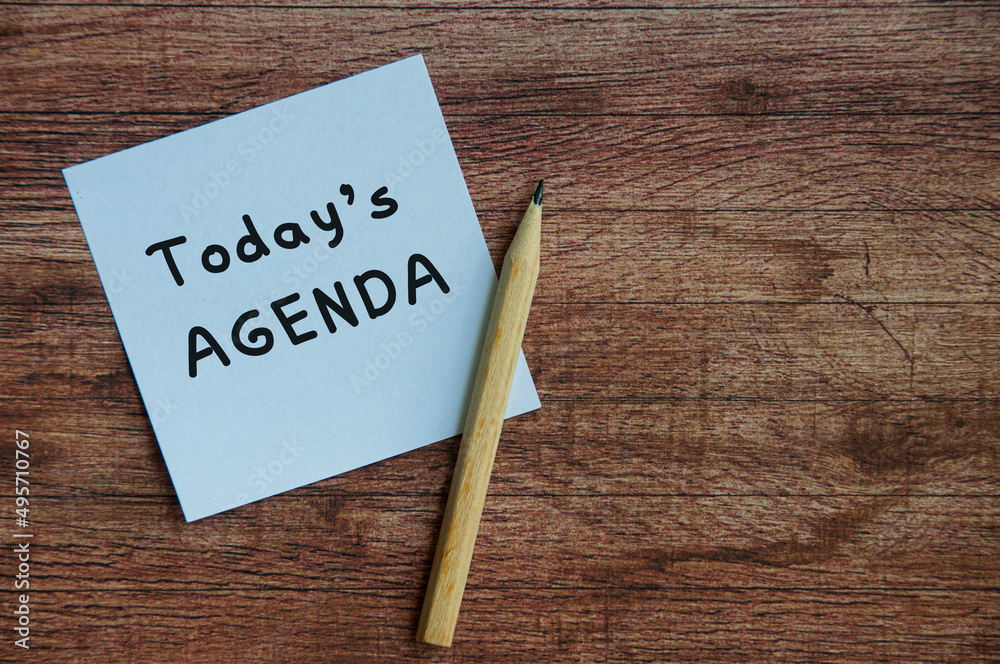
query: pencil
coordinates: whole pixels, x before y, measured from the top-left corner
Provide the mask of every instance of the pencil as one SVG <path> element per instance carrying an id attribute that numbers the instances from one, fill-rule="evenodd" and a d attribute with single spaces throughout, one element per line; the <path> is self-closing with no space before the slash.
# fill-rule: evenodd
<path id="1" fill-rule="evenodd" d="M 540 181 L 504 259 L 466 419 L 456 467 L 417 632 L 417 641 L 448 647 L 452 642 L 505 413 L 514 372 L 539 271 L 543 182 Z"/>

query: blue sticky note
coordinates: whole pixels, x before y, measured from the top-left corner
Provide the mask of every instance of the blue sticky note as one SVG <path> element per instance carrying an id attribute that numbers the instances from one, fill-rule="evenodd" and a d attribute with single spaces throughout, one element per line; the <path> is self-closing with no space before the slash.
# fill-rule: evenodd
<path id="1" fill-rule="evenodd" d="M 460 433 L 496 284 L 496 274 L 422 57 L 418 55 L 211 123 L 63 170 L 64 175 L 186 520 L 194 520 L 345 472 Z M 537 409 L 540 405 L 523 354 L 517 366 L 507 417 Z"/>

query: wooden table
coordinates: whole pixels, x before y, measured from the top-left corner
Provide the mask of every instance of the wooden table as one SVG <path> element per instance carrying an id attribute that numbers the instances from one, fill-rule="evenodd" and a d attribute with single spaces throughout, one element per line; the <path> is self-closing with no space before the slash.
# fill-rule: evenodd
<path id="1" fill-rule="evenodd" d="M 686 0 L 669 9 L 525 2 L 513 9 L 486 9 L 440 0 L 409 9 L 392 0 L 295 7 L 116 2 L 99 5 L 0 4 L 0 328 L 3 509 L 3 660 L 59 662 L 665 662 L 669 661 L 996 662 L 1000 656 L 1000 9 L 993 3 L 880 2 L 865 7 L 815 0 L 781 8 L 751 1 L 737 8 Z M 502 256 L 537 177 L 546 177 L 546 226 L 541 277 L 524 347 L 544 403 L 541 411 L 509 422 L 503 435 L 455 644 L 449 651 L 415 643 L 414 634 L 458 446 L 457 438 L 199 522 L 184 522 L 59 169 L 206 122 L 419 52 L 424 53 L 493 256 Z M 15 533 L 31 532 L 31 653 L 15 648 Z M 13 485 L 17 430 L 30 435 L 30 526 L 15 527 Z"/>

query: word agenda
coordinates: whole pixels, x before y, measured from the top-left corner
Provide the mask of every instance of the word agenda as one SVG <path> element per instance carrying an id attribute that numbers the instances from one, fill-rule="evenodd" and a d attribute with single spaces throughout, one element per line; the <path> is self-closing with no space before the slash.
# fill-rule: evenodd
<path id="1" fill-rule="evenodd" d="M 199 265 L 208 273 L 217 274 L 227 271 L 233 263 L 233 253 L 241 263 L 253 263 L 270 255 L 273 249 L 293 250 L 312 241 L 309 233 L 316 233 L 294 221 L 279 224 L 271 234 L 270 243 L 261 235 L 249 214 L 241 216 L 247 233 L 239 239 L 233 251 L 220 244 L 210 244 L 201 251 Z M 373 320 L 390 312 L 396 301 L 396 286 L 389 274 L 379 269 L 371 269 L 353 277 L 351 282 L 369 319 Z M 335 281 L 330 289 L 313 288 L 309 297 L 329 334 L 336 333 L 338 320 L 356 328 L 361 321 L 342 281 Z M 229 338 L 235 351 L 247 356 L 262 356 L 275 346 L 275 335 L 269 327 L 260 326 L 247 330 L 251 321 L 261 316 L 259 309 L 249 309 L 238 316 L 230 331 Z M 270 302 L 270 308 L 291 345 L 296 346 L 319 336 L 317 329 L 306 329 L 309 311 L 297 304 L 303 296 L 296 292 Z M 230 354 L 216 336 L 204 326 L 190 327 L 187 340 L 189 377 L 194 378 L 198 376 L 198 363 L 215 355 L 223 367 L 231 364 Z M 160 256 L 177 287 L 184 287 L 184 273 L 192 268 L 191 252 L 186 251 L 186 236 L 178 236 L 151 244 L 145 251 L 148 257 Z M 428 257 L 413 252 L 406 264 L 407 302 L 412 306 L 417 304 L 417 289 L 434 282 L 445 295 L 451 288 Z M 326 218 L 314 209 L 310 214 L 313 227 L 330 235 L 323 238 L 331 249 L 340 245 L 344 237 L 344 227 L 334 201 L 326 204 Z M 386 219 L 397 212 L 399 203 L 387 196 L 389 188 L 382 186 L 369 199 L 374 208 L 369 215 L 374 220 Z M 355 195 L 352 185 L 342 184 L 339 191 L 348 206 L 354 205 Z"/>

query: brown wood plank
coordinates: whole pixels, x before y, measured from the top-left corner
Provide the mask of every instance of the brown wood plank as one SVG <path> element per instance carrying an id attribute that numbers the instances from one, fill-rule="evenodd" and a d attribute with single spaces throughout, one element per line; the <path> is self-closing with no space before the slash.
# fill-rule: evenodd
<path id="1" fill-rule="evenodd" d="M 1000 29 L 1000 13 L 995 6 L 904 6 L 862 10 L 852 7 L 809 9 L 794 7 L 684 11 L 644 10 L 613 11 L 481 10 L 473 13 L 444 9 L 309 8 L 301 11 L 260 8 L 90 7 L 79 13 L 53 7 L 21 8 L 10 4 L 6 10 L 3 63 L 6 75 L 0 82 L 0 110 L 51 112 L 236 112 L 423 51 L 446 111 L 468 113 L 694 114 L 823 113 L 997 112 L 998 54 L 988 46 Z"/>
<path id="2" fill-rule="evenodd" d="M 997 474 L 999 402 L 982 400 L 891 402 L 738 401 L 594 402 L 596 401 L 545 401 L 542 411 L 510 420 L 505 426 L 490 495 L 628 496 L 635 494 L 674 496 L 938 496 L 957 495 L 981 497 L 1000 494 Z M 46 497 L 144 496 L 174 498 L 146 413 L 130 376 L 123 376 L 125 397 L 98 396 L 57 399 L 44 395 L 19 395 L 0 404 L 1 419 L 42 438 L 39 481 Z M 457 443 L 452 439 L 298 490 L 300 496 L 442 495 L 454 465 Z M 3 440 L 0 449 L 13 454 L 12 442 Z M 76 476 L 65 485 L 57 480 Z"/>
<path id="3" fill-rule="evenodd" d="M 692 305 L 541 304 L 533 309 L 523 345 L 540 393 L 544 398 L 633 399 L 842 399 L 999 398 L 1000 382 L 995 370 L 1000 352 L 1000 305 L 937 306 L 933 305 L 740 303 Z M 125 355 L 105 305 L 78 305 L 69 310 L 47 307 L 0 313 L 4 336 L 17 355 L 0 357 L 6 389 L 14 392 L 28 388 L 35 394 L 71 398 L 132 394 L 133 387 L 120 385 L 128 372 Z M 256 358 L 241 357 L 233 361 L 253 362 Z"/>
<path id="4" fill-rule="evenodd" d="M 530 361 L 535 360 L 535 375 L 546 397 L 645 398 L 863 399 L 985 397 L 998 397 L 995 369 L 998 327 L 993 321 L 1000 310 L 994 305 L 959 310 L 915 305 L 808 305 L 758 304 L 685 306 L 653 305 L 627 309 L 610 305 L 540 305 L 526 337 L 525 351 Z"/>
<path id="5" fill-rule="evenodd" d="M 477 117 L 447 118 L 452 138 L 478 210 L 518 210 L 530 192 L 522 188 L 542 174 L 551 185 L 546 189 L 550 214 L 566 210 L 904 210 L 1000 208 L 1000 182 L 993 176 L 1000 166 L 1000 116 L 879 116 L 717 117 L 663 118 L 619 117 Z M 12 130 L 0 138 L 6 174 L 0 194 L 0 202 L 7 211 L 71 210 L 71 204 L 59 169 L 196 125 L 190 116 L 177 116 L 157 129 L 160 116 L 131 125 L 132 116 L 16 116 L 7 117 Z M 219 155 L 219 163 L 202 165 L 207 185 L 213 173 L 238 155 Z M 387 181 L 407 172 L 392 159 L 385 172 Z"/>
<path id="6" fill-rule="evenodd" d="M 583 210 L 548 213 L 543 246 L 543 281 L 535 300 L 540 303 L 555 302 L 711 303 L 740 302 L 899 302 L 994 303 L 1000 300 L 1000 233 L 996 232 L 1000 211 L 867 211 L 863 212 L 669 211 L 592 212 Z M 5 224 L 0 241 L 0 263 L 10 267 L 1 278 L 8 304 L 98 304 L 106 300 L 74 212 L 21 213 Z M 517 214 L 491 209 L 480 216 L 489 243 L 499 261 L 513 231 Z M 302 273 L 320 275 L 322 267 L 308 250 L 300 258 Z M 109 288 L 126 288 L 136 275 L 118 275 Z"/>
<path id="7" fill-rule="evenodd" d="M 469 587 L 507 588 L 536 587 L 699 588 L 739 587 L 856 589 L 917 588 L 992 590 L 1000 565 L 997 555 L 1000 500 L 997 496 L 822 496 L 516 495 L 490 493 L 484 510 Z M 33 528 L 37 583 L 47 590 L 85 590 L 96 585 L 107 590 L 153 590 L 238 588 L 313 589 L 335 578 L 339 589 L 409 588 L 418 596 L 426 583 L 444 508 L 444 495 L 395 495 L 388 484 L 386 495 L 290 493 L 191 524 L 182 523 L 173 497 L 49 497 L 35 493 Z M 185 575 L 162 575 L 164 564 L 188 570 Z"/>
<path id="8" fill-rule="evenodd" d="M 297 662 L 362 661 L 408 662 L 417 661 L 565 662 L 590 661 L 631 662 L 695 661 L 896 662 L 986 661 L 1000 644 L 997 634 L 998 611 L 995 591 L 857 591 L 685 589 L 654 590 L 576 589 L 470 589 L 465 598 L 455 645 L 448 651 L 407 639 L 415 627 L 421 598 L 408 591 L 385 589 L 341 591 L 332 579 L 328 586 L 312 591 L 221 590 L 214 592 L 38 592 L 39 616 L 60 639 L 60 651 L 48 649 L 40 636 L 39 650 L 83 664 L 108 660 L 136 662 L 185 661 L 293 661 Z"/>
<path id="9" fill-rule="evenodd" d="M 547 246 L 544 299 L 566 302 L 619 302 L 852 301 L 863 302 L 922 301 L 972 302 L 1000 300 L 1000 234 L 996 233 L 1000 214 L 995 211 L 865 211 L 808 212 L 728 211 L 709 212 L 639 211 L 607 212 L 568 211 L 554 216 Z M 503 214 L 483 215 L 485 223 L 503 228 Z"/>
<path id="10" fill-rule="evenodd" d="M 552 204 L 555 208 L 617 210 L 828 210 L 1000 208 L 1000 185 L 992 175 L 1000 164 L 996 117 L 874 116 L 851 117 L 805 116 L 754 118 L 723 117 L 673 118 L 464 118 L 449 125 L 461 164 L 474 174 L 467 177 L 471 192 L 505 190 L 540 173 L 552 182 Z M 517 145 L 526 139 L 545 157 L 534 157 Z M 478 207 L 493 207 L 500 202 L 473 195 Z M 513 190 L 504 197 L 517 198 Z"/>
<path id="11" fill-rule="evenodd" d="M 745 0 L 739 3 L 720 3 L 716 0 L 674 0 L 668 8 L 652 0 L 637 0 L 624 4 L 615 0 L 595 0 L 584 5 L 577 0 L 524 0 L 511 7 L 478 5 L 462 0 L 426 0 L 416 3 L 406 0 L 341 0 L 335 7 L 349 9 L 447 9 L 468 14 L 478 14 L 484 9 L 505 9 L 512 13 L 524 12 L 529 9 L 541 9 L 573 11 L 587 10 L 656 9 L 665 12 L 700 10 L 737 10 L 774 9 L 776 4 L 773 0 Z M 71 6 L 88 5 L 132 8 L 149 6 L 166 7 L 222 8 L 248 6 L 238 0 L 109 0 L 83 2 L 77 0 L 50 0 L 44 4 L 54 6 L 67 5 Z M 869 0 L 860 5 L 860 9 L 873 10 L 888 8 L 936 7 L 946 4 L 966 10 L 992 6 L 983 0 Z M 257 0 L 251 5 L 256 8 L 267 7 L 305 11 L 328 8 L 311 0 Z M 801 0 L 794 5 L 798 9 L 859 8 L 859 3 L 842 0 Z M 6 0 L 4 4 L 30 6 L 37 4 L 31 0 Z"/>

